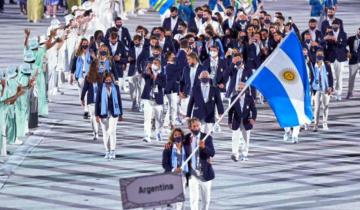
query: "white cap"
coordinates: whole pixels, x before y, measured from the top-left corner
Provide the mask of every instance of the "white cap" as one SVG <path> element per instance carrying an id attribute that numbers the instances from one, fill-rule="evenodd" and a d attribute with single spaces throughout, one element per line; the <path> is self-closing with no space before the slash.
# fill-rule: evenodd
<path id="1" fill-rule="evenodd" d="M 91 2 L 87 1 L 83 3 L 82 6 L 82 7 L 85 11 L 90 10 L 92 9 L 92 5 Z"/>
<path id="2" fill-rule="evenodd" d="M 27 75 L 31 74 L 31 70 L 32 72 L 30 64 L 26 63 L 22 63 L 24 64 L 20 65 L 19 69 L 21 73 Z"/>
<path id="3" fill-rule="evenodd" d="M 54 28 L 52 29 L 59 28 L 61 26 L 61 22 L 56 18 L 52 20 L 51 19 L 50 27 Z"/>
<path id="4" fill-rule="evenodd" d="M 64 17 L 65 19 L 65 25 L 69 25 L 71 20 L 75 19 L 73 18 L 75 17 L 71 14 L 69 14 Z"/>
<path id="5" fill-rule="evenodd" d="M 26 50 L 24 53 L 24 62 L 29 63 L 30 63 L 35 61 L 35 57 L 33 52 L 31 51 L 33 50 Z"/>
<path id="6" fill-rule="evenodd" d="M 47 37 L 45 35 L 41 35 L 40 38 L 39 43 L 40 45 L 44 44 L 47 40 Z"/>
<path id="7" fill-rule="evenodd" d="M 7 73 L 8 78 L 12 78 L 16 76 L 17 74 L 17 66 L 15 65 L 9 65 L 7 68 L 6 75 Z"/>
<path id="8" fill-rule="evenodd" d="M 75 6 L 72 6 L 71 11 L 74 12 L 79 9 L 77 5 L 73 5 Z"/>
<path id="9" fill-rule="evenodd" d="M 32 50 L 34 50 L 38 48 L 39 46 L 38 39 L 36 37 L 32 37 L 34 38 L 29 39 L 29 43 L 28 46 L 29 44 L 29 49 Z"/>

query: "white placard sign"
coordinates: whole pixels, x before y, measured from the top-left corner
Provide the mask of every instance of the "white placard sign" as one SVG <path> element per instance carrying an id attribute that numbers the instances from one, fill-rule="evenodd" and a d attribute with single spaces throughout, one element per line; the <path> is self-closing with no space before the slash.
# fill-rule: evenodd
<path id="1" fill-rule="evenodd" d="M 120 179 L 120 188 L 121 192 L 123 209 L 129 209 L 143 207 L 148 207 L 159 206 L 168 204 L 173 203 L 185 201 L 183 189 L 182 176 L 177 174 L 171 173 L 163 173 L 159 174 L 145 176 L 126 178 Z"/>

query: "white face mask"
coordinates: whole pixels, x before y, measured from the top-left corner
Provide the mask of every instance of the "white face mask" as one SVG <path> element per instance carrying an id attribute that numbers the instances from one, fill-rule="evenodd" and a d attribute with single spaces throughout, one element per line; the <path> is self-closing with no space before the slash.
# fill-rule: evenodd
<path id="1" fill-rule="evenodd" d="M 156 72 L 160 70 L 158 66 L 154 64 L 152 64 L 151 67 L 152 70 Z"/>
<path id="2" fill-rule="evenodd" d="M 210 51 L 210 56 L 214 58 L 218 56 L 218 52 L 214 51 Z"/>

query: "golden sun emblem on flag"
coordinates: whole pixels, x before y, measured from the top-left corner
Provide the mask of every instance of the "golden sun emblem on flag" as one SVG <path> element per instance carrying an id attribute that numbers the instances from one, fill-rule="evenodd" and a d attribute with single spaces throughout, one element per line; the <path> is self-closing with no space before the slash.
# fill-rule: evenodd
<path id="1" fill-rule="evenodd" d="M 281 79 L 282 77 L 283 81 L 290 82 L 295 82 L 297 78 L 295 77 L 297 77 L 296 72 L 294 69 L 288 68 L 286 70 L 285 68 L 282 72 L 281 70 Z"/>

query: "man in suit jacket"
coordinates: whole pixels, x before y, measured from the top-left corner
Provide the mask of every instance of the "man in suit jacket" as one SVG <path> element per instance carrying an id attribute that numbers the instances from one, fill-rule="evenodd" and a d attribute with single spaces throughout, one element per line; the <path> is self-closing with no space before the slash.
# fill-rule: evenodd
<path id="1" fill-rule="evenodd" d="M 217 111 L 221 116 L 224 112 L 224 109 L 221 98 L 219 89 L 215 87 L 210 84 L 210 76 L 208 71 L 205 70 L 200 73 L 199 79 L 201 82 L 197 84 L 194 88 L 190 97 L 189 103 L 187 109 L 187 117 L 195 117 L 199 119 L 202 123 L 202 132 L 207 133 L 211 131 L 213 126 L 215 122 L 215 105 L 217 109 Z"/>
<path id="2" fill-rule="evenodd" d="M 178 107 L 179 97 L 178 95 L 179 91 L 179 87 L 182 74 L 182 70 L 181 66 L 176 64 L 176 59 L 174 54 L 170 52 L 169 52 L 166 57 L 167 61 L 167 65 L 164 68 L 164 72 L 166 80 L 166 84 L 165 89 L 164 91 L 168 100 L 168 112 L 166 113 L 165 120 L 165 125 L 170 124 L 171 131 L 176 125 L 178 125 L 182 124 L 178 122 Z"/>
<path id="3" fill-rule="evenodd" d="M 148 50 L 146 46 L 145 46 L 141 43 L 142 39 L 143 38 L 139 35 L 135 35 L 132 43 L 129 50 L 128 63 L 129 61 L 129 68 L 128 72 L 129 84 L 130 95 L 132 102 L 132 111 L 139 111 L 140 106 L 141 86 L 142 77 L 141 76 L 144 70 L 142 65 L 142 61 L 146 59 L 147 53 L 146 53 Z"/>
<path id="4" fill-rule="evenodd" d="M 227 18 L 226 19 L 223 23 L 222 26 L 222 28 L 224 32 L 228 29 L 230 29 L 235 35 L 237 31 L 236 32 L 235 27 L 233 27 L 235 23 L 235 18 L 236 18 L 234 14 L 234 7 L 232 6 L 230 6 L 226 8 L 226 12 L 225 13 Z"/>
<path id="5" fill-rule="evenodd" d="M 347 36 L 345 32 L 340 29 L 341 22 L 338 20 L 334 20 L 331 28 L 328 27 L 326 36 L 324 37 L 325 43 L 325 60 L 330 62 L 335 74 L 335 92 L 336 100 L 341 101 L 342 99 L 342 82 L 343 72 L 346 64 L 347 58 L 347 52 L 348 52 L 346 48 L 347 44 Z"/>
<path id="6" fill-rule="evenodd" d="M 230 99 L 232 96 L 237 94 L 237 87 L 239 86 L 240 82 L 245 82 L 250 78 L 252 74 L 252 70 L 248 68 L 244 65 L 243 59 L 241 53 L 235 53 L 231 63 L 228 68 L 226 72 L 227 73 L 230 80 L 225 96 Z M 253 98 L 256 98 L 256 93 L 255 88 L 250 87 L 251 91 L 251 96 L 253 96 Z"/>
<path id="7" fill-rule="evenodd" d="M 357 34 L 348 38 L 347 44 L 349 48 L 349 53 L 350 57 L 349 62 L 349 77 L 348 90 L 347 99 L 349 99 L 353 96 L 353 92 L 356 75 L 359 71 L 360 73 L 360 29 L 359 27 Z"/>
<path id="8" fill-rule="evenodd" d="M 178 9 L 175 7 L 171 7 L 170 10 L 170 17 L 164 19 L 162 26 L 165 30 L 171 30 L 172 34 L 174 35 L 178 33 L 178 24 L 181 22 L 183 22 L 181 18 L 179 18 L 178 13 Z"/>
<path id="9" fill-rule="evenodd" d="M 221 59 L 219 56 L 219 49 L 217 45 L 214 45 L 210 47 L 210 54 L 209 58 L 205 60 L 203 64 L 206 69 L 210 72 L 210 76 L 212 83 L 213 86 L 219 89 L 221 93 L 225 93 L 226 89 L 227 77 L 226 78 L 227 75 L 225 71 L 227 70 L 227 64 L 225 60 L 226 59 Z"/>
<path id="10" fill-rule="evenodd" d="M 191 93 L 192 93 L 194 85 L 195 87 L 199 82 L 199 76 L 201 72 L 206 69 L 199 63 L 198 56 L 193 52 L 188 55 L 187 54 L 187 59 L 189 66 L 184 67 L 182 77 L 180 83 L 180 89 L 179 93 L 180 101 L 180 110 L 179 110 L 181 115 L 186 116 L 187 112 L 187 109 Z"/>
<path id="11" fill-rule="evenodd" d="M 312 41 L 312 38 L 310 32 L 305 32 L 303 35 L 304 39 L 302 41 L 302 46 L 308 50 L 308 55 L 310 59 L 310 61 L 314 64 L 316 61 L 316 54 L 317 50 L 322 48 L 320 44 L 319 46 L 319 43 L 315 41 Z"/>
<path id="12" fill-rule="evenodd" d="M 326 36 L 326 31 L 329 26 L 330 28 L 336 19 L 339 25 L 339 29 L 340 31 L 344 31 L 343 25 L 343 21 L 340 19 L 335 17 L 335 8 L 328 8 L 327 13 L 327 17 L 321 24 L 321 30 L 322 36 Z"/>
<path id="13" fill-rule="evenodd" d="M 250 141 L 250 133 L 254 125 L 257 116 L 257 112 L 254 100 L 249 93 L 248 89 L 237 101 L 230 109 L 228 115 L 229 115 L 228 120 L 228 124 L 232 132 L 232 153 L 231 157 L 234 161 L 238 161 L 240 156 L 239 151 L 240 147 L 240 143 L 242 143 L 241 152 L 241 160 L 246 161 L 248 156 Z M 237 88 L 237 94 L 233 95 L 231 99 L 232 102 L 237 98 L 239 93 L 244 89 L 245 83 L 241 82 Z"/>
<path id="14" fill-rule="evenodd" d="M 114 32 L 110 35 L 108 42 L 106 44 L 109 50 L 112 57 L 112 66 L 116 67 L 115 68 L 114 70 L 114 74 L 115 80 L 119 83 L 119 87 L 123 89 L 123 85 L 124 81 L 123 82 L 124 72 L 125 68 L 128 61 L 127 53 L 125 48 L 123 44 L 119 41 L 118 40 L 118 34 Z"/>
<path id="15" fill-rule="evenodd" d="M 189 172 L 187 175 L 189 185 L 189 189 L 190 205 L 191 209 L 199 209 L 199 198 L 201 201 L 201 209 L 208 210 L 210 205 L 212 180 L 215 178 L 215 173 L 212 166 L 212 159 L 215 154 L 215 149 L 213 145 L 213 141 L 211 136 L 204 139 L 207 134 L 200 132 L 201 124 L 199 119 L 193 118 L 188 121 L 188 125 L 191 132 L 184 137 L 184 146 L 187 159 L 195 148 L 199 147 L 199 149 L 191 159 L 188 163 Z"/>
<path id="16" fill-rule="evenodd" d="M 121 18 L 120 17 L 116 17 L 114 21 L 115 23 L 115 27 L 113 27 L 107 30 L 105 38 L 107 40 L 110 36 L 112 32 L 116 32 L 118 34 L 118 38 L 120 42 L 124 45 L 125 49 L 128 50 L 130 46 L 131 42 L 131 37 L 129 31 L 126 27 L 123 27 L 123 23 Z"/>
<path id="17" fill-rule="evenodd" d="M 316 19 L 312 18 L 311 18 L 308 23 L 308 29 L 302 32 L 301 36 L 302 40 L 305 40 L 304 34 L 309 33 L 311 37 L 310 37 L 312 41 L 317 43 L 320 44 L 321 44 L 322 40 L 322 35 L 321 31 L 317 29 L 317 23 L 318 23 Z"/>
<path id="18" fill-rule="evenodd" d="M 167 52 L 174 52 L 175 54 L 175 48 L 173 40 L 174 39 L 170 36 L 165 36 L 165 32 L 164 28 L 160 27 L 156 27 L 158 28 L 154 28 L 153 33 L 154 36 L 157 37 L 158 41 L 158 45 L 162 48 L 162 52 L 164 56 Z"/>
<path id="19" fill-rule="evenodd" d="M 164 74 L 161 70 L 161 65 L 159 59 L 154 59 L 150 66 L 149 65 L 143 74 L 143 76 L 145 83 L 141 98 L 143 100 L 144 108 L 144 137 L 143 141 L 147 142 L 151 142 L 152 131 L 151 122 L 154 115 L 155 121 L 155 135 L 157 141 L 161 141 L 161 131 L 163 124 L 162 122 L 163 118 L 164 91 L 166 79 Z"/>
<path id="20" fill-rule="evenodd" d="M 203 16 L 203 11 L 202 7 L 199 7 L 195 8 L 195 10 L 196 16 L 188 22 L 188 31 L 192 32 L 196 34 L 198 34 L 199 30 L 199 29 L 201 26 L 203 22 L 202 18 Z"/>

